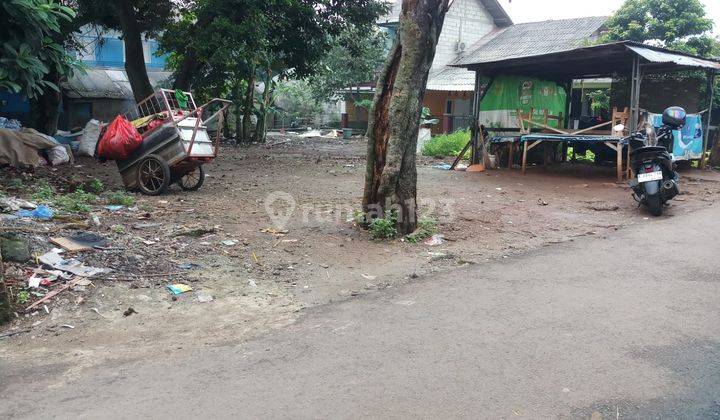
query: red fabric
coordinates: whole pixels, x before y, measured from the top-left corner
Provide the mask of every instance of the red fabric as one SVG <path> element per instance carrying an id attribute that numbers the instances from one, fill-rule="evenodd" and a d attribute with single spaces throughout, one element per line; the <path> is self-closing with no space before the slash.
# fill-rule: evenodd
<path id="1" fill-rule="evenodd" d="M 161 119 L 157 119 L 152 121 L 148 124 L 148 131 L 150 131 L 159 126 L 162 126 L 165 122 L 165 121 Z"/>
<path id="2" fill-rule="evenodd" d="M 98 157 L 109 159 L 124 159 L 128 158 L 130 154 L 140 146 L 142 142 L 142 137 L 132 124 L 132 123 L 122 116 L 118 116 L 107 128 L 100 141 L 98 147 Z"/>

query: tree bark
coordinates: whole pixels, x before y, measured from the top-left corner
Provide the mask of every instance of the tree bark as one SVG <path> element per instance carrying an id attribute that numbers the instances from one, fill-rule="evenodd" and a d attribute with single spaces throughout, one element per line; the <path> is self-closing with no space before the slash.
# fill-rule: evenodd
<path id="1" fill-rule="evenodd" d="M 30 101 L 30 111 L 31 127 L 45 134 L 52 136 L 57 132 L 58 125 L 59 109 L 61 102 L 61 93 L 51 89 L 46 88 L 43 94 L 37 98 Z M 60 76 L 57 69 L 52 69 L 50 73 L 44 79 L 50 81 L 60 88 Z"/>
<path id="2" fill-rule="evenodd" d="M 254 106 L 255 76 L 255 66 L 253 63 L 248 78 L 248 83 L 245 95 L 245 99 L 243 109 L 242 132 L 242 138 L 244 142 L 250 143 L 252 139 L 252 113 Z"/>
<path id="3" fill-rule="evenodd" d="M 270 103 L 271 91 L 270 87 L 272 83 L 272 72 L 270 68 L 267 68 L 264 84 L 263 98 L 260 107 L 255 134 L 255 141 L 258 143 L 264 143 L 266 139 L 267 125 L 267 109 Z"/>
<path id="4" fill-rule="evenodd" d="M 152 95 L 154 91 L 149 79 L 145 62 L 142 41 L 142 34 L 139 27 L 132 2 L 129 0 L 117 0 L 116 6 L 123 34 L 123 40 L 125 48 L 125 67 L 133 93 L 136 102 L 139 102 Z"/>
<path id="5" fill-rule="evenodd" d="M 369 218 L 384 217 L 391 211 L 396 210 L 398 234 L 405 235 L 413 232 L 417 225 L 417 193 L 416 148 L 424 94 L 428 76 L 435 54 L 436 46 L 448 7 L 448 0 L 403 0 L 398 35 L 378 82 L 368 125 L 368 156 L 363 203 L 363 208 Z"/>
<path id="6" fill-rule="evenodd" d="M 185 91 L 189 91 L 191 87 L 192 78 L 198 70 L 200 66 L 197 60 L 195 50 L 188 50 L 185 55 L 178 69 L 175 80 L 173 84 L 173 88 Z"/>
<path id="7" fill-rule="evenodd" d="M 4 264 L 2 254 L 0 250 L 0 325 L 11 320 L 11 312 L 10 297 L 7 288 L 5 284 L 5 277 Z"/>

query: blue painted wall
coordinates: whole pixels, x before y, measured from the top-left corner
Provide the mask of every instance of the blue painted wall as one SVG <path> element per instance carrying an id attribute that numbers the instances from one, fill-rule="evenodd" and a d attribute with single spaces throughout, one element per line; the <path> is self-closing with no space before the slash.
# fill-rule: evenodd
<path id="1" fill-rule="evenodd" d="M 103 36 L 99 43 L 95 36 L 82 36 L 81 41 L 86 45 L 94 45 L 91 51 L 83 57 L 83 61 L 90 67 L 124 68 L 125 61 L 123 41 L 119 37 Z M 164 70 L 167 56 L 156 56 L 158 45 L 157 41 L 153 40 L 143 40 L 143 44 L 147 47 L 150 54 L 149 61 L 145 63 L 149 69 L 156 70 Z"/>

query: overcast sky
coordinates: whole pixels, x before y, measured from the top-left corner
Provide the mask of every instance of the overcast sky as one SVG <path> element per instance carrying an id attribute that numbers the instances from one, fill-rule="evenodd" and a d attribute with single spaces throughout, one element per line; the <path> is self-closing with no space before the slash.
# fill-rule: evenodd
<path id="1" fill-rule="evenodd" d="M 515 23 L 538 21 L 552 19 L 558 19 L 591 16 L 599 16 L 610 15 L 622 5 L 623 0 L 508 0 L 498 0 L 512 18 Z M 709 17 L 715 21 L 714 32 L 720 36 L 720 0 L 702 0 L 706 7 Z"/>

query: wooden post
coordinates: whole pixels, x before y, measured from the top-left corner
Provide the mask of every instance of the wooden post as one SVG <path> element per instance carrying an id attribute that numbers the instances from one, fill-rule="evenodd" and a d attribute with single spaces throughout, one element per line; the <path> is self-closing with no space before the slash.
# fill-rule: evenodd
<path id="1" fill-rule="evenodd" d="M 508 149 L 509 153 L 508 158 L 508 169 L 512 169 L 512 168 L 514 161 L 514 155 L 515 145 L 514 141 L 508 144 Z"/>
<path id="2" fill-rule="evenodd" d="M 623 150 L 622 146 L 618 141 L 616 145 L 608 141 L 607 140 L 604 144 L 615 151 L 616 151 L 617 161 L 617 174 L 618 182 L 623 182 L 623 170 L 622 166 L 623 162 L 622 154 Z"/>
<path id="3" fill-rule="evenodd" d="M 707 148 L 709 144 L 709 140 L 710 128 L 712 124 L 712 116 L 713 106 L 714 92 L 715 72 L 708 72 L 707 89 L 709 95 L 708 122 L 705 133 L 703 141 L 703 151 L 700 163 L 700 169 L 704 169 L 707 161 L 706 156 L 707 152 Z"/>
<path id="4" fill-rule="evenodd" d="M 523 150 L 522 161 L 521 174 L 525 176 L 526 168 L 527 157 L 528 147 L 528 142 L 526 141 L 523 142 L 521 138 L 521 142 L 523 143 Z"/>

